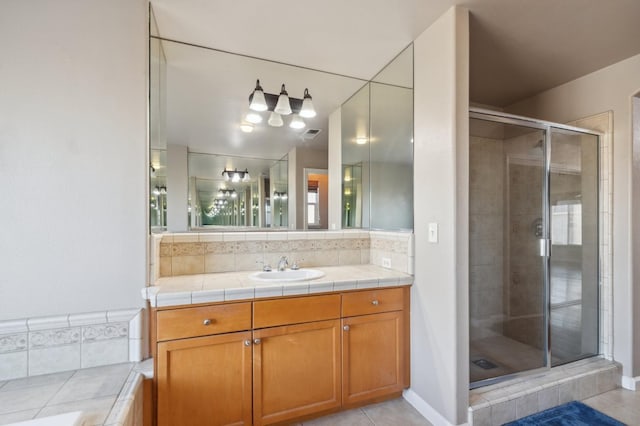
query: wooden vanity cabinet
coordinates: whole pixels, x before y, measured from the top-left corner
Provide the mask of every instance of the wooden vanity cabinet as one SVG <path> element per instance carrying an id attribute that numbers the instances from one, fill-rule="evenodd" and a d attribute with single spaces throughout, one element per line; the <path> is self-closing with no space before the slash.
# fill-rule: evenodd
<path id="1" fill-rule="evenodd" d="M 392 288 L 261 300 L 177 308 L 162 308 L 154 310 L 151 334 L 156 340 L 156 374 L 157 426 L 191 425 L 264 425 L 291 421 L 399 395 L 408 385 L 408 317 L 409 287 Z"/>
<path id="2" fill-rule="evenodd" d="M 158 338 L 156 360 L 157 426 L 174 426 L 187 424 L 191 426 L 234 425 L 252 425 L 252 357 L 251 302 L 156 311 L 156 329 Z"/>
<path id="3" fill-rule="evenodd" d="M 402 288 L 347 293 L 343 295 L 342 315 L 342 393 L 343 405 L 349 406 L 400 392 L 408 385 L 405 372 L 406 365 L 405 348 L 405 314 L 403 310 L 405 294 Z"/>
<path id="4" fill-rule="evenodd" d="M 341 369 L 340 314 L 341 298 L 339 294 L 297 297 L 267 300 L 254 302 L 253 321 L 254 345 L 253 349 L 254 425 L 263 425 L 281 422 L 341 407 Z"/>

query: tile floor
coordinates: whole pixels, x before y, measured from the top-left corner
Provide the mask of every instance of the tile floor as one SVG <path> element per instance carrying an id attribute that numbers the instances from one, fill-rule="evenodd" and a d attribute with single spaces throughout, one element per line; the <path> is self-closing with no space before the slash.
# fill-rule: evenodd
<path id="1" fill-rule="evenodd" d="M 409 404 L 404 399 L 400 398 L 319 418 L 295 425 L 330 426 L 432 426 L 432 424 L 423 417 Z M 619 388 L 584 400 L 582 402 L 630 426 L 640 426 L 640 391 L 635 392 Z"/>
<path id="2" fill-rule="evenodd" d="M 301 423 L 296 424 L 296 426 L 373 426 L 434 426 L 423 417 L 408 403 L 403 398 L 399 398 L 379 403 L 326 416 Z"/>
<path id="3" fill-rule="evenodd" d="M 640 391 L 631 391 L 619 388 L 584 400 L 582 402 L 630 426 L 640 426 Z"/>

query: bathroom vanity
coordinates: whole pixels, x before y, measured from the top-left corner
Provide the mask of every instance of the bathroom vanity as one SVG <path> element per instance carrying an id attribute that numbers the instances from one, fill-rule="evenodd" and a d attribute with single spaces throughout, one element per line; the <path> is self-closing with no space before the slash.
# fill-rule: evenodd
<path id="1" fill-rule="evenodd" d="M 193 289 L 188 303 L 178 283 L 166 283 L 151 291 L 151 337 L 154 354 L 157 419 L 158 426 L 181 424 L 187 418 L 190 425 L 219 424 L 258 425 L 291 422 L 397 396 L 409 385 L 409 292 L 413 276 L 370 265 L 358 265 L 359 275 L 353 276 L 353 267 L 322 268 L 327 274 L 321 279 L 304 283 L 278 283 L 268 286 L 243 281 L 244 299 L 228 300 L 240 294 L 229 288 L 221 288 L 228 299 L 198 304 L 199 296 L 210 290 L 198 289 L 198 277 L 181 277 Z M 215 283 L 222 283 L 226 274 L 231 286 L 237 286 L 242 273 L 215 274 Z"/>

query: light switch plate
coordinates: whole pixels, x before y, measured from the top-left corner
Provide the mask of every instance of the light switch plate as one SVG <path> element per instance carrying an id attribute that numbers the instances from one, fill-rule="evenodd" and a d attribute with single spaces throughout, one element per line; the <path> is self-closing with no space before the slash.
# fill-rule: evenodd
<path id="1" fill-rule="evenodd" d="M 429 223 L 428 226 L 428 241 L 431 243 L 437 243 L 438 241 L 438 223 Z"/>
<path id="2" fill-rule="evenodd" d="M 391 259 L 389 258 L 383 257 L 382 260 L 382 266 L 385 268 L 391 268 Z"/>

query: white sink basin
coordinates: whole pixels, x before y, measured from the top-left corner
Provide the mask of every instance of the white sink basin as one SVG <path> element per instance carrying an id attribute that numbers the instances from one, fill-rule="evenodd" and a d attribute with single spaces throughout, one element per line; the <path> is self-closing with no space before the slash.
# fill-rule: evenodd
<path id="1" fill-rule="evenodd" d="M 263 282 L 291 282 L 311 280 L 322 277 L 326 274 L 321 271 L 313 269 L 302 269 L 294 270 L 288 269 L 283 271 L 256 272 L 249 275 L 250 279 Z"/>

